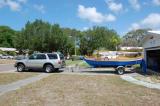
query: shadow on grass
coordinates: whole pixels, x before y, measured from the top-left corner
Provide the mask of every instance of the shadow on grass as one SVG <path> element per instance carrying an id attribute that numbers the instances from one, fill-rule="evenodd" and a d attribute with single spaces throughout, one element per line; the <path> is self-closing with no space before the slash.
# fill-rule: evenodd
<path id="1" fill-rule="evenodd" d="M 115 71 L 110 71 L 106 70 L 108 71 L 105 70 L 103 71 L 82 71 L 82 73 L 93 73 L 106 74 L 117 74 L 117 72 Z M 135 72 L 133 72 L 129 71 L 125 71 L 124 75 L 125 74 L 130 74 Z"/>
<path id="2" fill-rule="evenodd" d="M 89 69 L 86 68 L 84 69 L 83 69 L 79 72 L 86 73 L 94 73 L 99 74 L 97 73 L 102 74 L 117 74 L 117 73 L 114 69 L 112 70 L 113 69 L 109 70 L 105 69 L 107 70 L 103 69 L 95 68 L 87 68 Z M 125 71 L 126 72 L 123 74 L 127 74 L 136 73 L 133 71 Z"/>
<path id="3" fill-rule="evenodd" d="M 22 71 L 24 72 L 35 73 L 47 73 L 42 69 L 31 69 L 27 70 Z M 64 71 L 63 69 L 59 69 L 61 70 L 50 72 L 53 73 L 60 73 Z"/>

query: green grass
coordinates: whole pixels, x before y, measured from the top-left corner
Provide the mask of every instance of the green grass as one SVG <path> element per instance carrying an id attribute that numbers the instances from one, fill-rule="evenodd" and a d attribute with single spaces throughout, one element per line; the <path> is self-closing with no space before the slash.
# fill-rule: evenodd
<path id="1" fill-rule="evenodd" d="M 90 65 L 83 61 L 81 64 L 78 65 L 81 67 L 90 67 Z"/>
<path id="2" fill-rule="evenodd" d="M 66 65 L 75 65 L 80 63 L 84 61 L 82 60 L 73 60 L 75 61 L 70 60 L 66 60 Z"/>
<path id="3" fill-rule="evenodd" d="M 67 66 L 70 65 L 77 65 L 81 67 L 90 67 L 87 63 L 82 60 L 73 60 L 75 61 L 70 60 L 66 60 L 66 64 Z"/>
<path id="4" fill-rule="evenodd" d="M 133 68 L 140 68 L 140 65 L 138 64 L 134 65 L 133 64 Z"/>

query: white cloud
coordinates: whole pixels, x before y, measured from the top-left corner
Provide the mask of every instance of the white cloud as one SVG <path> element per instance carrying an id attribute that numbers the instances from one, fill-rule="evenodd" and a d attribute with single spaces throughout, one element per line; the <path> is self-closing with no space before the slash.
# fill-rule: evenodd
<path id="1" fill-rule="evenodd" d="M 129 0 L 129 2 L 134 9 L 136 10 L 140 10 L 141 6 L 138 0 Z"/>
<path id="2" fill-rule="evenodd" d="M 0 0 L 0 8 L 1 8 L 6 5 L 6 2 L 4 0 Z"/>
<path id="3" fill-rule="evenodd" d="M 152 13 L 150 14 L 145 18 L 138 23 L 135 23 L 131 25 L 131 29 L 130 27 L 129 30 L 133 30 L 141 28 L 147 28 L 156 29 L 160 29 L 160 13 Z"/>
<path id="4" fill-rule="evenodd" d="M 41 5 L 36 4 L 35 3 L 34 8 L 43 14 L 45 13 L 45 9 L 44 5 L 40 4 Z"/>
<path id="5" fill-rule="evenodd" d="M 28 1 L 26 0 L 0 0 L 0 8 L 7 7 L 8 7 L 13 11 L 20 11 L 21 9 L 22 4 L 24 4 Z"/>
<path id="6" fill-rule="evenodd" d="M 16 11 L 20 11 L 21 7 L 21 6 L 18 2 L 11 0 L 7 0 L 6 3 L 10 8 L 11 10 Z"/>
<path id="7" fill-rule="evenodd" d="M 102 13 L 98 12 L 97 11 L 95 7 L 89 7 L 87 8 L 82 5 L 79 5 L 78 8 L 78 16 L 82 19 L 84 19 L 94 23 L 100 23 L 107 22 L 111 22 L 116 20 L 116 17 L 115 16 L 111 14 L 107 14 L 103 15 Z"/>
<path id="8" fill-rule="evenodd" d="M 83 27 L 81 31 L 85 31 L 89 29 L 89 27 Z"/>
<path id="9" fill-rule="evenodd" d="M 140 29 L 140 25 L 137 23 L 133 23 L 129 29 L 130 30 L 135 30 Z"/>
<path id="10" fill-rule="evenodd" d="M 156 13 L 151 13 L 153 14 L 149 14 L 141 23 L 142 25 L 154 28 L 160 27 L 160 14 Z"/>
<path id="11" fill-rule="evenodd" d="M 153 0 L 153 3 L 158 6 L 160 6 L 160 0 Z"/>
<path id="12" fill-rule="evenodd" d="M 23 4 L 27 3 L 28 0 L 18 0 L 18 2 L 23 3 Z"/>
<path id="13" fill-rule="evenodd" d="M 122 3 L 116 3 L 112 0 L 107 0 L 106 2 L 109 9 L 114 12 L 117 13 L 123 10 L 123 7 Z"/>

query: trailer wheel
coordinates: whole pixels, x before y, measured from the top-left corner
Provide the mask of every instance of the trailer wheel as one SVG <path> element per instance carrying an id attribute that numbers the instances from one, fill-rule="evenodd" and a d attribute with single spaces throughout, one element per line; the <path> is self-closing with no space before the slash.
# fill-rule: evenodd
<path id="1" fill-rule="evenodd" d="M 122 75 L 124 74 L 125 70 L 126 69 L 122 66 L 119 66 L 116 68 L 117 74 Z"/>

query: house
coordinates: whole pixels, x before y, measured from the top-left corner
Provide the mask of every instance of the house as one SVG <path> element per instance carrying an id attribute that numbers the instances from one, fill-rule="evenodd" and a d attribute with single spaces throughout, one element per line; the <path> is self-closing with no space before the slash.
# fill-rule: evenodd
<path id="1" fill-rule="evenodd" d="M 117 52 L 118 51 L 99 51 L 98 54 L 99 54 L 101 58 L 106 58 L 107 57 L 109 59 L 114 59 L 118 57 Z M 96 51 L 92 54 L 97 54 L 97 51 Z"/>
<path id="2" fill-rule="evenodd" d="M 142 50 L 144 48 L 142 47 L 120 47 L 120 50 Z"/>
<path id="3" fill-rule="evenodd" d="M 14 48 L 8 48 L 0 47 L 0 50 L 3 51 L 11 52 L 12 51 L 16 51 L 16 49 Z"/>
<path id="4" fill-rule="evenodd" d="M 153 71 L 159 72 L 160 74 L 160 31 L 148 31 L 147 35 L 146 36 L 143 41 L 144 51 L 144 57 L 147 67 L 147 69 L 151 69 Z"/>
<path id="5" fill-rule="evenodd" d="M 127 46 L 129 47 L 125 46 L 127 47 L 120 47 L 121 52 L 120 50 L 118 53 L 119 55 L 131 57 L 141 56 L 143 54 L 142 50 L 143 52 L 143 47 L 137 47 Z"/>

